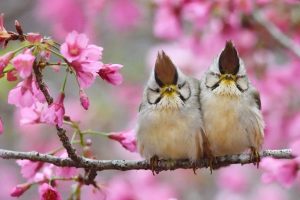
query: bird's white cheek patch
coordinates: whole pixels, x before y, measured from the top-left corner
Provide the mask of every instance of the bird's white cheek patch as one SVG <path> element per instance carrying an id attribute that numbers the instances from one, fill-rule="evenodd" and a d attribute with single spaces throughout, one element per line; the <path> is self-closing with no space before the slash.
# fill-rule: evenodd
<path id="1" fill-rule="evenodd" d="M 243 91 L 247 90 L 249 86 L 248 85 L 248 81 L 246 77 L 242 77 L 244 78 L 238 78 L 237 80 L 237 84 Z"/>
<path id="2" fill-rule="evenodd" d="M 218 82 L 220 78 L 218 76 L 211 74 L 207 74 L 206 81 L 205 79 L 206 83 L 205 81 L 206 86 L 210 88 L 213 87 L 217 82 L 218 84 Z"/>

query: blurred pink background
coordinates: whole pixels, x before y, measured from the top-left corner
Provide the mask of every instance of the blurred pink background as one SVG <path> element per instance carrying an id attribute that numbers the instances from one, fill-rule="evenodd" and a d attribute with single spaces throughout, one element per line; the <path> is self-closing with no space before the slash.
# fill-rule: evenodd
<path id="1" fill-rule="evenodd" d="M 202 73 L 207 69 L 229 39 L 233 41 L 245 63 L 251 82 L 261 91 L 262 108 L 266 124 L 264 149 L 290 148 L 295 142 L 300 140 L 300 51 L 296 52 L 291 48 L 286 47 L 269 33 L 268 28 L 256 20 L 255 16 L 260 15 L 275 26 L 298 47 L 300 46 L 300 2 L 291 0 L 278 1 L 274 0 L 218 0 L 212 1 L 172 0 L 39 0 L 1 0 L 0 5 L 0 13 L 5 13 L 5 27 L 9 30 L 13 30 L 14 20 L 18 19 L 26 32 L 36 32 L 53 37 L 62 43 L 68 33 L 74 30 L 86 33 L 93 43 L 104 47 L 103 61 L 112 61 L 122 64 L 123 84 L 119 86 L 112 86 L 99 79 L 86 91 L 90 99 L 90 109 L 86 111 L 82 109 L 78 97 L 78 90 L 73 88 L 75 80 L 70 80 L 66 90 L 67 96 L 65 101 L 66 113 L 79 121 L 82 127 L 108 132 L 115 132 L 132 129 L 135 123 L 143 88 L 152 69 L 157 51 L 163 49 L 185 73 L 196 78 L 201 78 Z M 298 199 L 300 182 L 297 173 L 291 177 L 277 178 L 278 168 L 269 170 L 272 160 L 266 166 L 258 169 L 253 165 L 242 166 L 234 165 L 215 171 L 211 175 L 207 169 L 197 170 L 197 176 L 190 170 L 181 170 L 162 172 L 154 177 L 150 171 L 108 171 L 98 172 L 97 181 L 103 185 L 103 192 L 93 192 L 92 187 L 85 186 L 82 195 L 83 199 L 138 200 L 169 200 L 173 199 L 194 200 L 198 199 L 233 200 L 289 200 Z M 0 140 L 0 147 L 13 150 L 49 152 L 60 144 L 53 127 L 46 125 L 19 125 L 19 114 L 12 106 L 7 104 L 7 94 L 15 85 L 0 78 L 0 113 L 5 125 L 5 131 Z M 118 143 L 103 137 L 91 136 L 93 143 L 92 147 L 97 159 L 140 159 L 139 154 L 129 152 Z M 11 190 L 15 185 L 25 181 L 21 175 L 19 166 L 12 160 L 0 160 L 0 199 L 15 199 L 9 196 Z M 53 91 L 58 91 L 64 75 L 53 78 L 53 73 L 49 71 L 46 75 L 46 81 Z M 33 187 L 19 199 L 38 199 L 37 188 Z M 71 184 L 63 183 L 58 188 L 65 200 L 69 196 Z M 273 179 L 264 180 L 262 173 L 272 173 Z M 14 48 L 13 44 L 8 48 Z M 1 55 L 5 52 L 0 50 Z"/>

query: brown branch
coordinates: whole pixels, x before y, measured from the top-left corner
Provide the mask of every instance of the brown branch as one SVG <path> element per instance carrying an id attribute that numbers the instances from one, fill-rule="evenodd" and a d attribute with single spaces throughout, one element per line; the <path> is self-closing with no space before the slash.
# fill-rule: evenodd
<path id="1" fill-rule="evenodd" d="M 266 19 L 260 11 L 254 11 L 252 15 L 255 21 L 264 27 L 269 34 L 278 42 L 283 46 L 289 50 L 293 53 L 298 57 L 300 57 L 300 46 L 294 41 L 285 34 L 277 27 L 271 22 Z"/>
<path id="2" fill-rule="evenodd" d="M 66 130 L 57 126 L 56 127 L 58 137 L 59 135 L 60 140 L 62 143 L 67 152 L 69 157 L 76 162 L 80 162 L 79 163 L 83 162 L 83 158 L 82 157 L 77 155 L 76 152 L 76 151 L 72 146 L 66 134 Z M 47 88 L 47 87 L 43 81 L 43 76 L 40 70 L 42 69 L 39 65 L 38 61 L 36 59 L 33 65 L 33 68 L 37 83 L 38 83 L 39 88 L 42 92 L 43 93 L 48 104 L 49 105 L 51 105 L 53 103 L 53 99 L 50 94 Z"/>
<path id="3" fill-rule="evenodd" d="M 72 167 L 90 169 L 94 171 L 88 176 L 95 177 L 95 171 L 112 170 L 120 170 L 124 171 L 131 170 L 152 170 L 149 162 L 145 160 L 136 161 L 134 160 L 97 160 L 82 158 L 82 162 L 77 162 L 69 158 L 62 158 L 46 154 L 42 154 L 37 152 L 20 152 L 0 149 L 0 158 L 7 159 L 24 159 L 33 161 L 37 161 L 54 164 L 54 165 L 64 167 Z M 207 164 L 206 160 L 199 160 L 195 163 L 188 160 L 176 160 L 170 164 L 170 162 L 164 160 L 160 160 L 157 167 L 156 171 L 162 171 L 180 169 L 193 169 L 194 165 L 198 168 L 207 168 Z M 247 153 L 243 153 L 245 154 L 217 157 L 217 166 L 226 166 L 232 164 L 246 164 L 253 163 L 253 160 L 251 160 L 251 155 Z M 290 149 L 283 149 L 279 150 L 265 150 L 260 153 L 261 158 L 268 157 L 272 157 L 278 159 L 290 159 L 294 158 Z"/>

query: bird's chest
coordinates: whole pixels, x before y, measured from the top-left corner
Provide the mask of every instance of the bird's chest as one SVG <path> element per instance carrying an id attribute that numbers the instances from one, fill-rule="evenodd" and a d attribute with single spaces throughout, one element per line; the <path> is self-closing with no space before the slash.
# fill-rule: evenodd
<path id="1" fill-rule="evenodd" d="M 216 155 L 223 155 L 230 154 L 239 153 L 243 151 L 247 148 L 249 142 L 248 137 L 242 124 L 241 125 L 241 120 L 245 107 L 241 98 L 240 97 L 220 96 L 211 95 L 203 101 L 203 118 L 205 127 L 205 131 L 208 138 L 210 142 L 212 151 Z"/>
<path id="2" fill-rule="evenodd" d="M 200 125 L 200 115 L 191 113 L 183 111 L 177 110 L 176 111 L 164 110 L 163 112 L 159 111 L 155 111 L 149 112 L 142 117 L 140 121 L 138 130 L 137 135 L 138 142 L 140 141 L 141 148 L 144 153 L 144 157 L 149 157 L 145 154 L 153 155 L 157 155 L 164 158 L 186 158 L 188 153 L 189 143 L 195 139 L 191 135 L 195 135 L 196 119 L 198 118 Z"/>

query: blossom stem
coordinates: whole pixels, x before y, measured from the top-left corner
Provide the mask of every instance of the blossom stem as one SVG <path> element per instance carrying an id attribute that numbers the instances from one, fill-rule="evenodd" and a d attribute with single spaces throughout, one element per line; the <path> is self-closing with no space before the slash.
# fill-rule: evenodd
<path id="1" fill-rule="evenodd" d="M 3 72 L 4 74 L 14 70 L 15 68 L 11 66 L 9 66 L 3 70 Z"/>
<path id="2" fill-rule="evenodd" d="M 27 48 L 33 47 L 35 45 L 29 44 L 21 47 L 20 47 L 13 51 L 13 54 L 15 54 L 24 49 Z"/>
<path id="3" fill-rule="evenodd" d="M 71 144 L 73 144 L 71 143 L 75 140 L 77 133 L 77 131 L 75 131 L 72 136 L 71 141 L 70 140 Z"/>
<path id="4" fill-rule="evenodd" d="M 80 138 L 80 142 L 81 146 L 85 146 L 84 137 L 84 136 L 81 131 L 78 131 Z"/>
<path id="5" fill-rule="evenodd" d="M 60 65 L 67 66 L 69 64 L 65 63 L 48 63 L 47 61 L 46 65 L 50 66 L 53 65 L 51 66 L 55 65 L 53 66 Z"/>
<path id="6" fill-rule="evenodd" d="M 75 139 L 77 133 L 79 133 L 79 139 L 81 146 L 85 146 L 84 137 L 83 133 L 80 129 L 77 123 L 72 121 L 64 121 L 64 123 L 70 125 L 73 129 L 74 127 L 75 131 L 73 135 L 71 140 L 72 140 L 74 136 Z"/>
<path id="7" fill-rule="evenodd" d="M 62 147 L 59 147 L 47 153 L 50 155 L 54 155 L 60 151 L 64 149 L 63 145 Z M 80 141 L 78 140 L 71 140 L 71 142 L 69 143 L 74 144 L 79 144 Z"/>
<path id="8" fill-rule="evenodd" d="M 87 134 L 96 135 L 108 137 L 110 135 L 108 133 L 102 132 L 91 130 L 85 130 L 87 131 L 82 131 L 82 134 Z"/>
<path id="9" fill-rule="evenodd" d="M 67 64 L 68 65 L 70 66 L 70 64 L 63 55 L 55 51 L 50 48 L 44 48 L 54 54 L 58 57 L 64 60 Z"/>
<path id="10" fill-rule="evenodd" d="M 66 73 L 63 84 L 61 91 L 63 93 L 64 93 L 67 80 L 69 72 L 67 68 Z"/>

